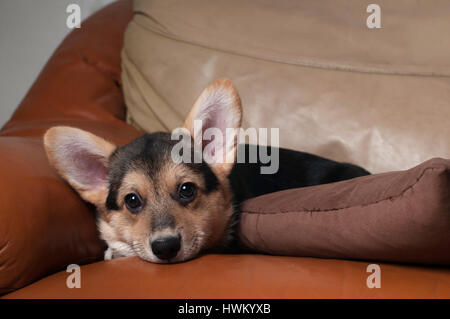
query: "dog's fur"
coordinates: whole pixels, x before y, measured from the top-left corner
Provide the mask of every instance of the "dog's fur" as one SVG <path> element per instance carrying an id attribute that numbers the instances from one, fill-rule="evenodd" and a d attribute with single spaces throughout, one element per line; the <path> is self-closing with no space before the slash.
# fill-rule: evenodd
<path id="1" fill-rule="evenodd" d="M 169 133 L 160 132 L 144 135 L 126 145 L 118 147 L 90 133 L 72 127 L 55 127 L 48 130 L 44 137 L 45 148 L 50 162 L 64 179 L 87 201 L 95 205 L 98 211 L 98 225 L 101 236 L 109 246 L 104 259 L 122 256 L 138 255 L 145 260 L 158 263 L 176 262 L 190 259 L 207 250 L 217 250 L 229 246 L 232 239 L 233 226 L 239 217 L 239 204 L 246 199 L 279 190 L 329 183 L 369 174 L 366 170 L 350 164 L 340 163 L 309 154 L 279 148 L 279 171 L 270 175 L 260 175 L 261 163 L 235 163 L 238 146 L 248 151 L 257 150 L 255 145 L 237 145 L 237 138 L 225 140 L 223 144 L 215 145 L 222 155 L 233 160 L 220 163 L 175 163 L 171 158 L 171 152 L 177 141 L 172 139 Z M 220 79 L 207 87 L 197 100 L 186 120 L 184 126 L 193 138 L 194 145 L 204 148 L 204 141 L 197 139 L 193 123 L 197 118 L 203 121 L 203 128 L 216 127 L 223 131 L 227 128 L 240 128 L 243 110 L 238 95 L 230 80 Z M 176 238 L 180 248 L 169 258 L 159 258 L 154 252 L 154 243 L 167 238 Z M 191 182 L 195 187 L 195 196 L 187 202 L 180 194 L 180 186 Z M 125 203 L 130 193 L 136 195 L 141 205 L 135 210 Z M 210 143 L 221 143 L 214 139 Z"/>

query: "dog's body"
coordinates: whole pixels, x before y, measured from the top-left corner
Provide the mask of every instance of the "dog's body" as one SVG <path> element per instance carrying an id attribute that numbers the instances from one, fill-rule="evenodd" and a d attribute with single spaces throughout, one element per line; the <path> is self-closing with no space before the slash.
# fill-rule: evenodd
<path id="1" fill-rule="evenodd" d="M 57 127 L 49 130 L 44 138 L 47 153 L 50 161 L 58 171 L 78 192 L 84 199 L 96 205 L 99 213 L 99 231 L 109 247 L 104 258 L 137 255 L 146 260 L 159 263 L 176 262 L 191 259 L 203 251 L 223 249 L 230 244 L 234 225 L 239 216 L 239 204 L 249 198 L 285 189 L 310 186 L 339 181 L 369 174 L 366 170 L 354 165 L 336 162 L 310 154 L 279 148 L 279 170 L 273 174 L 261 174 L 262 163 L 235 163 L 239 146 L 248 153 L 259 149 L 254 145 L 237 145 L 237 138 L 213 139 L 208 144 L 213 145 L 214 153 L 229 161 L 174 162 L 172 151 L 179 141 L 172 139 L 171 134 L 161 132 L 144 135 L 126 145 L 118 147 L 94 135 L 74 128 Z M 194 120 L 201 120 L 205 123 L 200 132 L 209 127 L 218 128 L 221 133 L 227 128 L 240 128 L 242 113 L 239 96 L 229 80 L 218 80 L 205 90 L 195 104 L 184 125 L 194 144 L 190 150 L 195 154 L 195 144 L 203 151 L 207 148 L 202 135 L 195 129 Z"/>
<path id="2" fill-rule="evenodd" d="M 273 174 L 260 174 L 261 168 L 266 165 L 259 161 L 256 163 L 236 163 L 233 168 L 229 177 L 231 184 L 236 204 L 250 198 L 281 190 L 325 184 L 344 180 L 370 174 L 369 172 L 358 166 L 346 163 L 342 163 L 334 161 L 308 153 L 279 148 L 279 168 L 277 172 Z M 253 149 L 257 149 L 256 145 L 238 145 L 244 148 L 247 154 Z"/>

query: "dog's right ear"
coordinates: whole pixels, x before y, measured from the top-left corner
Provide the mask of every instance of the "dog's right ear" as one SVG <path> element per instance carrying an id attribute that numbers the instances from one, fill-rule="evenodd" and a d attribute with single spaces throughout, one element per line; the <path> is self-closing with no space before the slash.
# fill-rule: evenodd
<path id="1" fill-rule="evenodd" d="M 208 86 L 201 94 L 196 101 L 185 121 L 184 128 L 188 130 L 195 144 L 203 151 L 204 156 L 207 144 L 216 156 L 216 161 L 209 162 L 214 172 L 220 177 L 225 178 L 230 172 L 236 160 L 237 152 L 237 136 L 227 136 L 227 129 L 236 129 L 240 128 L 242 120 L 242 108 L 240 98 L 236 89 L 230 80 L 223 78 L 215 81 Z M 220 133 L 220 137 L 216 135 L 212 141 L 204 139 L 204 132 L 209 129 L 215 129 Z M 195 121 L 200 121 L 201 125 L 196 128 Z"/>
<path id="2" fill-rule="evenodd" d="M 75 128 L 62 126 L 50 128 L 44 135 L 44 143 L 46 152 L 49 160 L 59 173 L 80 195 L 85 200 L 92 203 L 97 206 L 104 205 L 108 191 L 108 161 L 109 157 L 116 148 L 114 144 L 108 142 L 101 138 L 83 130 Z"/>

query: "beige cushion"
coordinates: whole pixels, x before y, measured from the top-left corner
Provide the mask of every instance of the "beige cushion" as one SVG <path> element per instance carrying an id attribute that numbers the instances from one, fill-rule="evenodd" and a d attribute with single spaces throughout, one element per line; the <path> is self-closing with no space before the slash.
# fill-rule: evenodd
<path id="1" fill-rule="evenodd" d="M 381 7 L 381 29 L 370 29 L 366 27 L 368 1 L 321 1 L 189 0 L 135 0 L 135 15 L 127 30 L 122 55 L 123 71 L 122 75 L 129 122 L 145 131 L 170 130 L 181 125 L 195 99 L 207 84 L 220 77 L 229 77 L 238 88 L 243 102 L 245 127 L 280 127 L 280 146 L 309 152 L 337 160 L 358 164 L 375 173 L 410 168 L 432 157 L 450 158 L 450 39 L 446 30 L 450 30 L 450 1 L 433 1 L 432 5 L 425 1 L 376 1 Z"/>

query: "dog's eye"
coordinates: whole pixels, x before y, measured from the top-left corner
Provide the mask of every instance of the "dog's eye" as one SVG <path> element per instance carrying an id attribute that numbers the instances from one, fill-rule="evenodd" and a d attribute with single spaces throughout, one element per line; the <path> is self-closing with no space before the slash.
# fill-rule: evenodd
<path id="1" fill-rule="evenodd" d="M 196 194 L 197 189 L 195 184 L 190 182 L 187 182 L 180 185 L 178 191 L 179 198 L 186 202 L 189 202 L 193 200 Z"/>
<path id="2" fill-rule="evenodd" d="M 142 202 L 139 196 L 135 193 L 130 193 L 125 196 L 125 204 L 128 209 L 133 213 L 137 213 L 141 207 L 142 206 Z"/>

